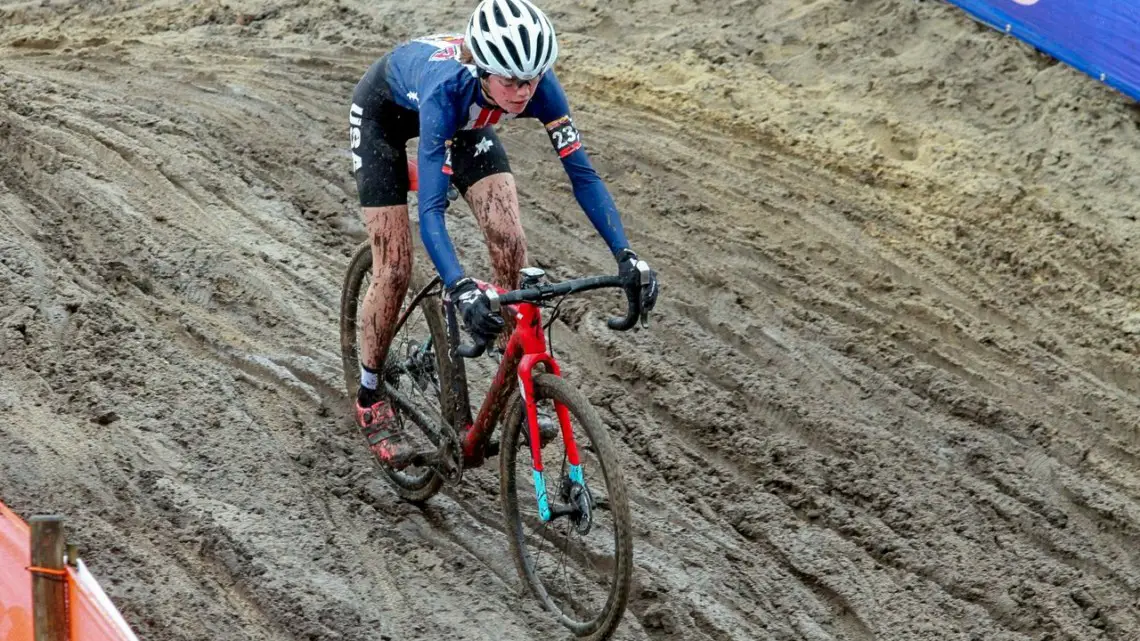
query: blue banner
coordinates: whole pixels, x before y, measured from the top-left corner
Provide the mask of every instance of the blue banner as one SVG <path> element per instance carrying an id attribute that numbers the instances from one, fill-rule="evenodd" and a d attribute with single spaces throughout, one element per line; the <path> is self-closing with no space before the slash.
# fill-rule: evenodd
<path id="1" fill-rule="evenodd" d="M 1140 0 L 948 0 L 996 29 L 1012 35 L 1140 101 Z"/>

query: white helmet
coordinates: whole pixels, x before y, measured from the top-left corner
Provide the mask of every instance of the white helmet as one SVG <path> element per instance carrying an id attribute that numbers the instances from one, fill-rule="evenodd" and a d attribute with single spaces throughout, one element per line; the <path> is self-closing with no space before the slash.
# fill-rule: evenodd
<path id="1" fill-rule="evenodd" d="M 489 73 L 526 80 L 533 79 L 551 68 L 557 58 L 558 48 L 554 28 L 544 13 L 528 0 L 482 0 L 473 13 L 467 26 L 465 43 L 472 53 L 476 66 Z"/>

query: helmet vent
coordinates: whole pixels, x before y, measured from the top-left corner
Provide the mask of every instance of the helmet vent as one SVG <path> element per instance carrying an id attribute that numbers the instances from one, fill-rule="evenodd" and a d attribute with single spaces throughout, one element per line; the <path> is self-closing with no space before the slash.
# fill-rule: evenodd
<path id="1" fill-rule="evenodd" d="M 545 63 L 544 56 L 544 50 L 546 43 L 546 39 L 541 33 L 536 40 L 536 47 L 535 60 L 539 60 Z"/>
<path id="2" fill-rule="evenodd" d="M 521 69 L 523 66 L 523 60 L 513 42 L 504 39 L 503 44 L 510 56 L 513 63 L 513 67 Z"/>
<path id="3" fill-rule="evenodd" d="M 488 50 L 494 58 L 494 62 L 500 67 L 508 67 L 509 63 L 496 45 L 490 42 L 486 42 L 485 44 Z"/>
<path id="4" fill-rule="evenodd" d="M 524 26 L 520 25 L 517 30 L 519 35 L 519 42 L 521 43 L 523 51 L 523 55 L 526 59 L 530 57 L 531 51 L 530 39 L 529 34 Z M 536 56 L 536 59 L 541 59 L 541 56 Z M 541 36 L 538 39 L 540 43 L 542 40 Z"/>
<path id="5" fill-rule="evenodd" d="M 508 27 L 508 23 L 500 5 L 497 3 L 493 5 L 493 12 L 495 19 L 495 21 L 499 27 L 504 29 Z"/>

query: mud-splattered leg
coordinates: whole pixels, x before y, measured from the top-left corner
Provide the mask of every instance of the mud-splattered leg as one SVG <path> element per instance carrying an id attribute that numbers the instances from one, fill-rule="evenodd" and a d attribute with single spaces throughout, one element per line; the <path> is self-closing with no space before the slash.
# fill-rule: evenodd
<path id="1" fill-rule="evenodd" d="M 467 190 L 465 197 L 484 234 L 490 255 L 494 276 L 494 284 L 511 289 L 518 287 L 519 270 L 527 264 L 527 254 L 525 234 L 521 225 L 517 193 L 513 176 L 509 173 L 499 173 L 480 179 Z"/>
<path id="2" fill-rule="evenodd" d="M 371 282 L 364 300 L 360 321 L 363 328 L 361 355 L 364 365 L 378 371 L 384 361 L 393 336 L 392 332 L 409 284 L 412 268 L 412 244 L 407 205 L 399 206 L 362 208 L 362 215 L 371 241 L 373 260 L 373 266 Z"/>

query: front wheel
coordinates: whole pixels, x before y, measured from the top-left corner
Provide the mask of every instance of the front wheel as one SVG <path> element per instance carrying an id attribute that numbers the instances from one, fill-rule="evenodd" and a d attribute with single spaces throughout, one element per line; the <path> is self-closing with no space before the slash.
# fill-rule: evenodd
<path id="1" fill-rule="evenodd" d="M 620 621 L 627 603 L 632 570 L 632 532 L 627 493 L 615 449 L 600 418 L 584 396 L 564 379 L 551 374 L 537 374 L 534 379 L 534 396 L 540 412 L 556 417 L 555 403 L 563 405 L 569 410 L 571 429 L 579 451 L 580 469 L 571 469 L 563 438 L 555 438 L 542 449 L 542 472 L 534 471 L 523 402 L 514 402 L 503 429 L 500 454 L 502 502 L 510 544 L 520 576 L 540 602 L 574 635 L 596 641 L 608 638 Z M 540 516 L 539 494 L 547 494 L 548 520 Z"/>

